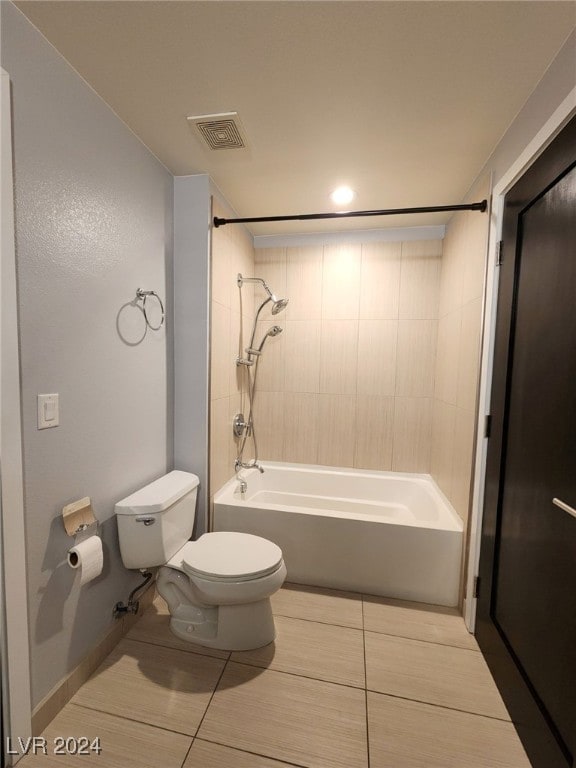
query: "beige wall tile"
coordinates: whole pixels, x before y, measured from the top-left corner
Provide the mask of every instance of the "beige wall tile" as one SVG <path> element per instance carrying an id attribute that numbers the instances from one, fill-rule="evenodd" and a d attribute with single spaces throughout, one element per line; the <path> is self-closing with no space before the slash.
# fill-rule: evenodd
<path id="1" fill-rule="evenodd" d="M 233 468 L 229 464 L 229 431 L 231 427 L 229 420 L 230 399 L 226 397 L 211 401 L 211 412 L 210 435 L 211 439 L 210 452 L 211 457 L 210 468 L 210 493 L 214 494 L 233 474 Z"/>
<path id="2" fill-rule="evenodd" d="M 361 250 L 361 276 L 359 318 L 364 319 L 397 319 L 400 288 L 401 243 L 387 243 L 363 243 Z"/>
<path id="3" fill-rule="evenodd" d="M 452 487 L 456 407 L 452 405 L 436 400 L 434 404 L 432 432 L 432 442 L 431 473 L 443 492 L 451 499 L 452 493 Z"/>
<path id="4" fill-rule="evenodd" d="M 376 395 L 385 396 L 394 395 L 396 382 L 397 346 L 398 322 L 394 320 L 360 320 L 358 334 L 358 363 L 356 392 L 360 395 Z"/>
<path id="5" fill-rule="evenodd" d="M 356 436 L 355 467 L 359 468 L 381 470 L 390 470 L 392 466 L 393 433 L 394 417 L 394 397 L 367 396 L 357 397 Z"/>
<path id="6" fill-rule="evenodd" d="M 323 250 L 322 246 L 287 248 L 287 280 L 286 295 L 289 299 L 289 304 L 286 311 L 288 320 L 309 320 L 320 319 L 322 308 L 322 268 Z"/>
<path id="7" fill-rule="evenodd" d="M 457 309 L 446 315 L 439 320 L 438 327 L 437 358 L 436 363 L 434 397 L 439 400 L 455 405 L 457 401 L 458 381 L 458 360 L 460 345 L 460 337 L 462 318 L 461 309 Z"/>
<path id="8" fill-rule="evenodd" d="M 322 465 L 350 467 L 354 465 L 356 414 L 356 397 L 352 395 L 336 395 L 320 394 L 319 399 L 319 434 L 318 463 Z"/>
<path id="9" fill-rule="evenodd" d="M 466 304 L 473 299 L 480 298 L 483 293 L 487 256 L 489 223 L 490 217 L 488 212 L 482 213 L 475 211 L 466 212 L 466 222 L 468 249 L 464 263 L 463 280 L 462 303 Z M 490 174 L 487 174 L 479 180 L 469 194 L 469 200 L 479 201 L 490 198 L 491 182 Z"/>
<path id="10" fill-rule="evenodd" d="M 415 398 L 395 397 L 395 404 L 392 469 L 396 471 L 409 472 L 429 472 L 430 468 L 431 433 L 432 411 L 432 400 L 428 398 Z"/>
<path id="11" fill-rule="evenodd" d="M 346 320 L 323 320 L 321 327 L 320 366 L 320 392 L 336 394 L 356 394 L 358 346 L 358 321 Z"/>
<path id="12" fill-rule="evenodd" d="M 260 460 L 279 461 L 284 460 L 284 392 L 275 392 L 257 391 L 254 403 L 254 416 L 259 456 Z"/>
<path id="13" fill-rule="evenodd" d="M 443 250 L 439 306 L 439 314 L 440 318 L 461 306 L 462 302 L 462 295 L 464 271 L 464 266 L 467 250 L 467 235 L 464 215 L 456 213 L 452 218 L 447 228 L 443 244 Z"/>
<path id="14" fill-rule="evenodd" d="M 319 394 L 285 392 L 284 397 L 284 449 L 283 460 L 289 462 L 315 464 L 318 460 L 319 424 Z"/>
<path id="15" fill-rule="evenodd" d="M 474 411 L 469 411 L 457 408 L 455 414 L 454 437 L 454 451 L 453 456 L 451 490 L 450 501 L 465 524 L 468 520 L 474 449 L 474 436 L 476 417 Z"/>
<path id="16" fill-rule="evenodd" d="M 230 244 L 228 236 L 225 229 L 213 229 L 212 237 L 211 258 L 211 296 L 212 300 L 230 308 L 231 304 L 231 296 L 233 284 L 230 279 Z"/>
<path id="17" fill-rule="evenodd" d="M 482 318 L 482 299 L 478 298 L 465 305 L 462 309 L 462 320 L 459 341 L 458 366 L 457 397 L 456 402 L 459 408 L 475 410 L 479 380 L 481 326 Z"/>
<path id="18" fill-rule="evenodd" d="M 439 302 L 442 244 L 440 239 L 430 241 L 410 241 L 402 243 L 401 274 L 399 300 L 399 319 L 437 319 Z"/>
<path id="19" fill-rule="evenodd" d="M 283 387 L 286 392 L 299 392 L 318 393 L 320 384 L 320 350 L 321 320 L 289 320 L 283 323 L 285 329 L 284 336 L 284 380 Z"/>
<path id="20" fill-rule="evenodd" d="M 230 262 L 228 281 L 230 289 L 230 308 L 252 316 L 254 311 L 254 285 L 245 283 L 240 290 L 237 284 L 237 276 L 239 272 L 244 276 L 254 276 L 254 250 L 251 238 L 243 227 L 235 226 L 230 228 L 228 235 L 230 252 L 229 258 Z"/>
<path id="21" fill-rule="evenodd" d="M 246 376 L 246 367 L 237 365 L 236 358 L 245 358 L 244 342 L 245 336 L 245 325 L 244 318 L 237 312 L 231 311 L 230 324 L 230 377 L 229 394 L 232 395 L 240 392 L 247 387 Z"/>
<path id="22" fill-rule="evenodd" d="M 234 275 L 239 272 L 246 276 L 251 276 L 249 270 L 254 268 L 255 254 L 252 236 L 244 226 L 235 225 L 229 228 L 229 236 L 231 240 L 232 247 L 231 254 L 231 268 L 234 272 Z"/>
<path id="23" fill-rule="evenodd" d="M 408 397 L 432 397 L 434 393 L 435 370 L 436 366 L 437 320 L 400 320 L 398 330 L 397 373 L 396 380 L 396 395 Z"/>
<path id="24" fill-rule="evenodd" d="M 246 283 L 241 286 L 243 287 L 238 287 L 237 282 L 237 273 L 230 272 L 229 282 L 231 283 L 231 310 L 249 319 L 249 323 L 245 324 L 245 328 L 249 332 L 251 328 L 255 311 L 254 292 L 254 285 Z"/>
<path id="25" fill-rule="evenodd" d="M 234 413 L 244 411 L 247 416 L 246 406 L 247 374 L 246 368 L 236 366 L 235 361 L 239 355 L 245 356 L 244 349 L 248 342 L 254 315 L 254 286 L 245 283 L 240 290 L 237 284 L 238 272 L 248 277 L 254 276 L 254 249 L 252 235 L 242 226 L 236 226 L 212 230 L 212 272 L 210 392 L 211 404 L 209 475 L 210 490 L 213 495 L 233 474 L 237 447 L 232 432 L 232 417 Z M 215 199 L 212 207 L 215 215 L 230 217 L 234 213 Z"/>
<path id="26" fill-rule="evenodd" d="M 279 299 L 287 297 L 286 284 L 286 248 L 269 248 L 267 249 L 254 249 L 254 271 L 253 276 L 261 278 L 266 282 L 271 292 Z M 256 309 L 269 296 L 261 284 L 255 284 L 254 290 Z M 259 318 L 264 321 L 275 322 L 279 319 L 280 315 L 274 317 L 271 313 L 272 303 L 269 303 L 262 311 Z"/>
<path id="27" fill-rule="evenodd" d="M 230 345 L 230 333 L 231 323 L 230 310 L 216 302 L 212 302 L 211 350 L 211 398 L 216 399 L 229 395 L 233 371 L 233 358 Z"/>
<path id="28" fill-rule="evenodd" d="M 466 304 L 470 301 L 481 297 L 483 293 L 486 269 L 488 246 L 488 236 L 489 218 L 487 213 L 481 213 L 471 210 L 467 215 L 466 223 L 467 233 L 467 251 L 463 266 L 462 291 L 462 303 Z"/>
<path id="29" fill-rule="evenodd" d="M 358 319 L 359 313 L 360 285 L 361 267 L 361 245 L 337 245 L 324 247 L 323 262 L 322 309 L 322 318 L 328 320 Z"/>

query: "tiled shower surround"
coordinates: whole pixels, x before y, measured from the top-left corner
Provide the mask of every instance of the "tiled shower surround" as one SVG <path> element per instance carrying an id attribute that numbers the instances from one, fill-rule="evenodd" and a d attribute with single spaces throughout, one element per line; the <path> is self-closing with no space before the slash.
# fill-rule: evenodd
<path id="1" fill-rule="evenodd" d="M 258 368 L 255 410 L 260 459 L 384 470 L 431 473 L 463 519 L 467 523 L 472 468 L 488 215 L 465 211 L 452 217 L 444 240 L 411 240 L 297 247 L 253 249 L 250 236 L 240 227 L 222 227 L 212 232 L 211 496 L 232 476 L 236 447 L 230 422 L 237 411 L 247 412 L 245 369 L 235 367 L 235 358 L 248 343 L 255 310 L 267 295 L 259 288 L 243 287 L 241 308 L 236 273 L 263 277 L 278 298 L 289 298 L 287 310 L 273 317 L 267 307 L 261 314 L 256 335 L 257 345 L 271 326 L 279 325 L 284 332 L 267 340 Z M 490 187 L 486 178 L 470 194 L 479 200 Z"/>
<path id="2" fill-rule="evenodd" d="M 255 269 L 278 293 L 291 299 L 286 312 L 273 318 L 270 314 L 260 324 L 260 336 L 274 322 L 284 327 L 284 333 L 269 339 L 259 367 L 256 407 L 260 453 L 267 459 L 372 469 L 425 472 L 430 470 L 432 414 L 437 337 L 442 241 L 436 240 L 256 250 Z"/>

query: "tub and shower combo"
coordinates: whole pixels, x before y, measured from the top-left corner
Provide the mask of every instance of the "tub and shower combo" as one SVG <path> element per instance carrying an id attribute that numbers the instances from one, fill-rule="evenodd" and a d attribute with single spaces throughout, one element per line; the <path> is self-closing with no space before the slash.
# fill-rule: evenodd
<path id="1" fill-rule="evenodd" d="M 459 597 L 463 532 L 462 521 L 429 475 L 396 472 L 374 471 L 259 461 L 255 434 L 254 409 L 258 364 L 268 338 L 283 332 L 277 324 L 267 330 L 259 346 L 254 339 L 261 310 L 269 304 L 273 316 L 282 313 L 289 299 L 278 299 L 261 277 L 246 278 L 239 274 L 237 280 L 240 290 L 246 282 L 260 284 L 266 296 L 257 311 L 249 344 L 236 362 L 246 373 L 249 411 L 246 418 L 240 413 L 234 418 L 234 430 L 239 446 L 235 467 L 237 474 L 214 495 L 213 530 L 257 534 L 281 546 L 288 572 L 288 581 L 448 606 L 457 606 Z M 244 458 L 248 440 L 252 442 L 252 459 Z"/>
<path id="2" fill-rule="evenodd" d="M 449 606 L 457 606 L 459 592 L 463 529 L 462 522 L 429 475 L 328 468 L 317 466 L 263 462 L 261 473 L 256 467 L 242 472 L 243 482 L 233 477 L 214 497 L 214 529 L 258 534 L 278 544 L 283 551 L 289 581 Z"/>

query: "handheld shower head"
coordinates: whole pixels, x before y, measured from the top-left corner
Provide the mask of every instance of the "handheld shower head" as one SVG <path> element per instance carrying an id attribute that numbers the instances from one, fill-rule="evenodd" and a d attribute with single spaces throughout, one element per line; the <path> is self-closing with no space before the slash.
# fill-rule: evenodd
<path id="1" fill-rule="evenodd" d="M 276 336 L 280 334 L 283 330 L 280 326 L 275 325 L 269 329 L 262 340 L 260 345 L 258 348 L 258 353 L 261 353 L 267 338 Z"/>

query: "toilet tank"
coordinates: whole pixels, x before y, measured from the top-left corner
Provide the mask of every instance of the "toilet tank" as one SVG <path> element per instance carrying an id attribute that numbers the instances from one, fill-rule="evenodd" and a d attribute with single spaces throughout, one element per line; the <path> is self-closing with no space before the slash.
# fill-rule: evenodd
<path id="1" fill-rule="evenodd" d="M 142 569 L 165 564 L 191 537 L 195 516 L 196 500 L 199 478 L 191 473 L 175 470 L 160 478 L 118 502 L 115 506 L 121 555 L 124 566 L 130 569 Z"/>

